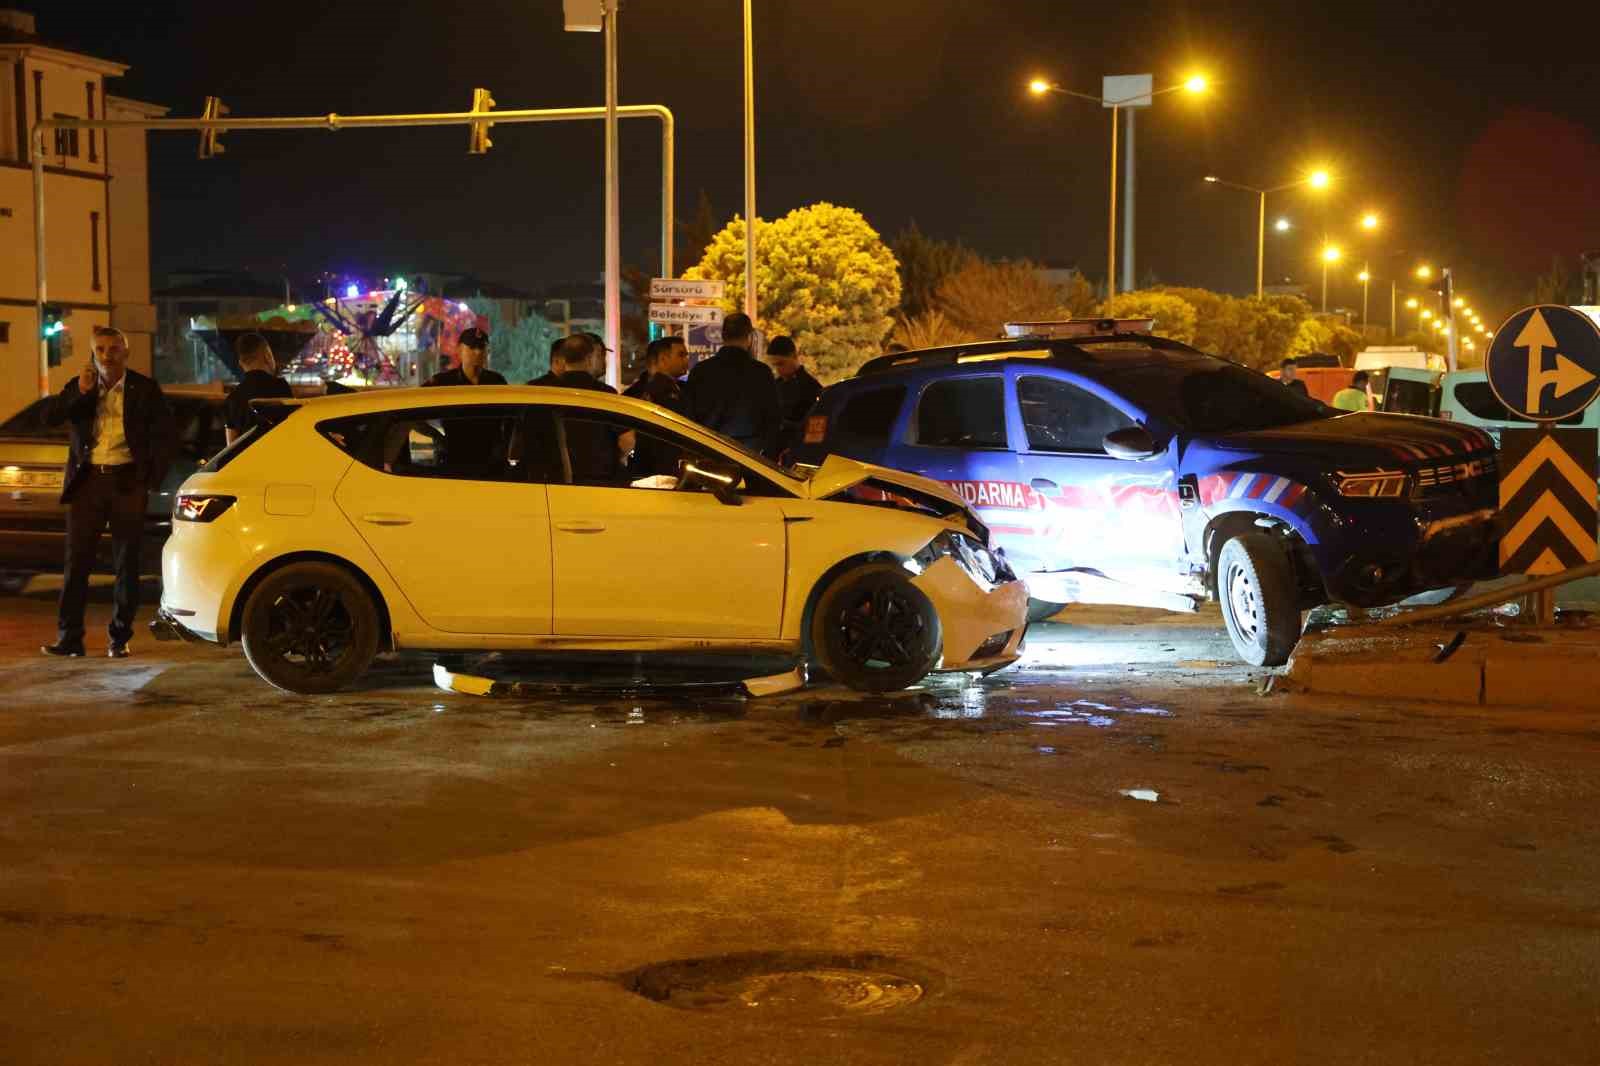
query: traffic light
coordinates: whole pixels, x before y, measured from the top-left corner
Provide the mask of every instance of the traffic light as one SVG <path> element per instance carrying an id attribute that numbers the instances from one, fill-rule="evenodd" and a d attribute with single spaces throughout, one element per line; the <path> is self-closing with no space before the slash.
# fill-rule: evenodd
<path id="1" fill-rule="evenodd" d="M 205 128 L 200 131 L 198 158 L 207 159 L 225 152 L 225 148 L 220 142 L 220 136 L 225 130 L 221 128 Z M 202 121 L 215 121 L 230 113 L 230 109 L 215 96 L 207 96 L 205 100 L 202 116 Z"/>
<path id="2" fill-rule="evenodd" d="M 490 120 L 475 120 L 470 124 L 469 154 L 484 154 L 493 146 L 487 131 L 493 124 Z M 471 111 L 476 114 L 490 112 L 495 106 L 495 102 L 488 89 L 474 88 Z"/>
<path id="3" fill-rule="evenodd" d="M 43 320 L 41 326 L 42 337 L 49 339 L 56 337 L 68 328 L 64 320 L 66 312 L 59 304 L 46 304 L 43 309 Z"/>

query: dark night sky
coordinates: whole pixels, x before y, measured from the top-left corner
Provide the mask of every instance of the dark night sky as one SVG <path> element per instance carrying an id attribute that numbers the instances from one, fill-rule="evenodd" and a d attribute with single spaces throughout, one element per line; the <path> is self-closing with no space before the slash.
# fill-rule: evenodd
<path id="1" fill-rule="evenodd" d="M 823 198 L 859 208 L 887 239 L 914 217 L 925 231 L 997 256 L 1032 256 L 1103 275 L 1108 128 L 1100 108 L 1067 98 L 1031 99 L 1022 88 L 1034 72 L 1093 93 L 1103 73 L 1154 72 L 1160 85 L 1198 66 L 1222 83 L 1204 103 L 1173 94 L 1139 116 L 1139 274 L 1242 292 L 1253 284 L 1255 198 L 1200 183 L 1208 171 L 1248 185 L 1290 181 L 1306 163 L 1327 161 L 1340 177 L 1325 205 L 1293 192 L 1268 203 L 1300 224 L 1291 237 L 1269 236 L 1268 274 L 1309 276 L 1322 228 L 1355 249 L 1354 216 L 1368 207 L 1384 214 L 1387 231 L 1371 245 L 1380 279 L 1419 257 L 1448 261 L 1490 314 L 1509 312 L 1555 255 L 1600 247 L 1600 66 L 1592 57 L 1600 15 L 1546 13 L 1546 30 L 1460 4 L 1359 0 L 1322 4 L 1069 4 L 1053 0 L 756 0 L 759 195 L 764 218 Z M 229 134 L 224 158 L 198 163 L 192 134 L 156 134 L 151 141 L 156 267 L 245 266 L 262 271 L 461 269 L 522 286 L 597 273 L 602 263 L 601 125 L 497 127 L 489 156 L 468 157 L 465 129 Z M 83 4 L 69 0 L 20 0 L 48 39 L 133 65 L 110 90 L 197 114 L 203 95 L 217 94 L 240 115 L 466 110 L 474 84 L 490 87 L 501 108 L 599 105 L 603 92 L 600 36 L 562 32 L 560 0 L 479 0 L 475 3 L 174 3 Z M 621 12 L 621 102 L 668 104 L 679 118 L 679 214 L 688 214 L 703 187 L 723 219 L 742 206 L 739 0 L 629 0 Z M 647 264 L 658 239 L 656 125 L 638 120 L 623 126 L 624 259 Z M 1354 282 L 1338 295 L 1359 300 Z"/>

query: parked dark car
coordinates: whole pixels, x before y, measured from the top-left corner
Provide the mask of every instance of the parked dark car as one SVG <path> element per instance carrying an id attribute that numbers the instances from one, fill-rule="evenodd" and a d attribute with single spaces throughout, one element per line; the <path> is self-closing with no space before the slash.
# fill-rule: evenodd
<path id="1" fill-rule="evenodd" d="M 0 569 L 58 569 L 63 565 L 66 509 L 59 501 L 69 438 L 68 424 L 49 426 L 44 419 L 48 400 L 39 399 L 0 425 Z M 227 392 L 220 386 L 174 386 L 162 389 L 175 416 L 179 445 L 177 456 L 162 486 L 148 495 L 142 567 L 148 572 L 159 572 L 161 549 L 170 531 L 172 493 L 206 459 L 222 450 L 225 440 L 222 408 Z M 101 566 L 110 566 L 109 537 L 101 537 Z"/>

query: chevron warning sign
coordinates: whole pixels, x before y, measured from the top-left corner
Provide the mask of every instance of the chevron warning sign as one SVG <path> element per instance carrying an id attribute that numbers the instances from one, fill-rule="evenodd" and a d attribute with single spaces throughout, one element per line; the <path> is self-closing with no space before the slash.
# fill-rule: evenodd
<path id="1" fill-rule="evenodd" d="M 1504 531 L 1500 545 L 1500 562 L 1502 574 L 1550 574 L 1597 559 L 1597 457 L 1599 430 L 1509 429 L 1502 430 L 1501 449 L 1500 517 Z"/>

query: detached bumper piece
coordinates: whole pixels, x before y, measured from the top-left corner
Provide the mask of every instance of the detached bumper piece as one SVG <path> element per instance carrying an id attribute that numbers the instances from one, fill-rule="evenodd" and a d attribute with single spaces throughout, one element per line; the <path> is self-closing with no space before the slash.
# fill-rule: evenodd
<path id="1" fill-rule="evenodd" d="M 802 664 L 777 674 L 724 680 L 652 682 L 646 679 L 584 681 L 560 677 L 556 670 L 541 671 L 542 677 L 517 677 L 515 671 L 504 671 L 508 676 L 492 677 L 485 671 L 494 667 L 488 663 L 475 663 L 470 666 L 436 662 L 433 666 L 434 684 L 442 690 L 482 697 L 531 699 L 571 693 L 584 693 L 617 695 L 694 691 L 698 693 L 760 697 L 784 694 L 802 689 L 808 681 L 806 667 Z"/>
<path id="2" fill-rule="evenodd" d="M 186 628 L 170 610 L 164 608 L 158 608 L 156 617 L 149 622 L 148 627 L 153 638 L 159 641 L 179 641 L 189 643 L 206 643 L 204 638 Z"/>

